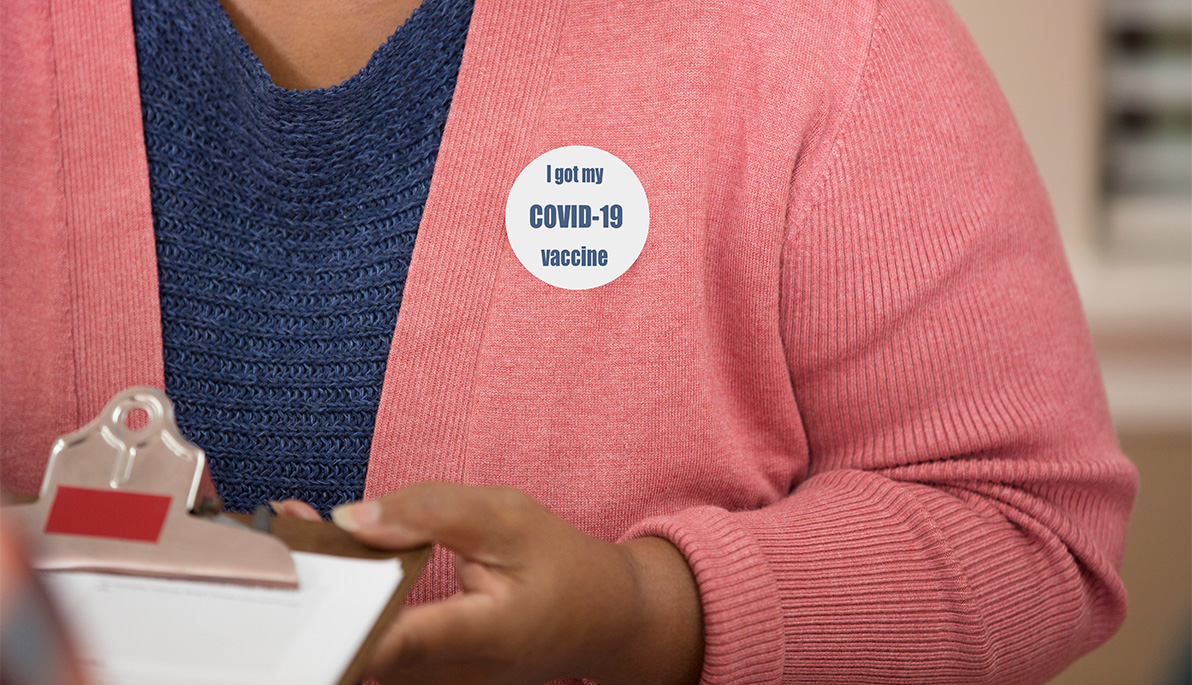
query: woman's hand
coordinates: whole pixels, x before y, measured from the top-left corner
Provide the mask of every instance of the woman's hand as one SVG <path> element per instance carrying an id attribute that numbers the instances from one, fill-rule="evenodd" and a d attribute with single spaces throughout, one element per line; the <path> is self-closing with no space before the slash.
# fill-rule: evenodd
<path id="1" fill-rule="evenodd" d="M 565 677 L 585 677 L 609 685 L 620 683 L 696 683 L 702 667 L 702 624 L 697 587 L 684 558 L 672 544 L 656 537 L 615 544 L 586 536 L 518 490 L 426 482 L 411 486 L 378 500 L 339 507 L 332 518 L 359 539 L 377 547 L 400 549 L 436 542 L 454 551 L 460 592 L 444 601 L 403 609 L 378 646 L 371 670 L 382 682 L 532 684 Z M 300 503 L 286 502 L 278 506 L 280 513 L 308 517 L 314 512 Z"/>

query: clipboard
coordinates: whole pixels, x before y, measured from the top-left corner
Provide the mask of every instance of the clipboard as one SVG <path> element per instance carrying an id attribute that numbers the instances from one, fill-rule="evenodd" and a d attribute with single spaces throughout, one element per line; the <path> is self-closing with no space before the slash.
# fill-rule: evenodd
<path id="1" fill-rule="evenodd" d="M 337 683 L 342 685 L 358 682 L 376 644 L 397 612 L 430 555 L 430 546 L 398 552 L 370 548 L 330 522 L 271 518 L 269 534 L 250 528 L 251 516 L 238 514 L 203 516 L 193 513 L 205 467 L 204 451 L 183 438 L 175 423 L 172 404 L 164 394 L 154 388 L 134 387 L 118 393 L 95 419 L 83 428 L 55 441 L 36 501 L 5 506 L 5 516 L 24 529 L 35 552 L 33 566 L 43 571 L 81 571 L 182 580 L 195 580 L 297 590 L 299 581 L 291 551 L 364 559 L 400 559 L 402 578 Z"/>

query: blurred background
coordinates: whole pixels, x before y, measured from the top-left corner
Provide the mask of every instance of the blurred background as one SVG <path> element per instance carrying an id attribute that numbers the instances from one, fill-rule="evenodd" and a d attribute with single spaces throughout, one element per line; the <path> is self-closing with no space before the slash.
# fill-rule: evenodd
<path id="1" fill-rule="evenodd" d="M 1165 685 L 1190 682 L 1188 661 L 1192 635 L 1192 50 L 1192 0 L 951 0 L 993 69 L 1015 113 L 1049 191 L 1089 322 L 1121 444 L 1142 475 L 1122 572 L 1130 598 L 1130 613 L 1120 633 L 1052 682 L 1064 685 Z"/>

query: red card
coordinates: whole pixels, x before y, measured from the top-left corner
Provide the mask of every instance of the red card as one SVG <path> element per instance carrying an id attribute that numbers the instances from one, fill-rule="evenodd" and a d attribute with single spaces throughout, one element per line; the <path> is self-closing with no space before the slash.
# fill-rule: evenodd
<path id="1" fill-rule="evenodd" d="M 156 542 L 166 517 L 171 498 L 167 496 L 63 486 L 59 486 L 46 523 L 45 533 L 81 535 Z"/>

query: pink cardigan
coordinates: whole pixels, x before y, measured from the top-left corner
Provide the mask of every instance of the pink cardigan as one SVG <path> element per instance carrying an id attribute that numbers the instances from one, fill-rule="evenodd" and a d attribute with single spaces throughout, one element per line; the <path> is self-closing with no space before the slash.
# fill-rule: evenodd
<path id="1" fill-rule="evenodd" d="M 1127 597 L 1117 575 L 1137 474 L 1117 448 L 1088 335 L 1044 193 L 1007 106 L 961 25 L 942 0 L 803 0 L 799 2 L 651 2 L 478 0 L 389 358 L 368 473 L 369 498 L 423 479 L 516 485 L 588 533 L 605 538 L 663 535 L 683 550 L 699 581 L 706 631 L 705 683 L 883 682 L 1041 682 L 1112 635 L 1124 618 Z M 111 395 L 128 385 L 164 383 L 155 255 L 129 6 L 122 0 L 4 1 L 0 280 L 3 323 L 0 412 L 4 489 L 35 490 L 53 438 L 92 418 Z M 533 278 L 511 253 L 503 226 L 505 195 L 522 166 L 547 149 L 573 144 L 596 145 L 624 159 L 642 179 L 651 207 L 650 239 L 636 265 L 610 285 L 582 292 L 553 288 Z M 454 588 L 448 555 L 439 554 L 416 593 L 418 601 L 443 597 Z"/>

